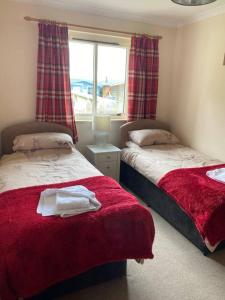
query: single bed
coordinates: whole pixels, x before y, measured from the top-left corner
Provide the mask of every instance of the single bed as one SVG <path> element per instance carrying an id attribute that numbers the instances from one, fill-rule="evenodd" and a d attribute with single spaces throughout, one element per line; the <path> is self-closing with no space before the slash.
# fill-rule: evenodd
<path id="1" fill-rule="evenodd" d="M 83 262 L 82 272 L 76 272 L 72 270 L 68 273 L 64 270 L 64 279 L 55 278 L 49 272 L 45 286 L 36 284 L 30 290 L 25 287 L 21 288 L 22 284 L 29 285 L 29 280 L 24 284 L 26 276 L 24 281 L 18 280 L 21 284 L 16 282 L 16 278 L 19 274 L 12 275 L 13 269 L 21 272 L 22 260 L 17 261 L 15 255 L 19 256 L 19 252 L 12 256 L 7 253 L 12 246 L 10 241 L 5 240 L 11 247 L 4 246 L 0 247 L 1 256 L 0 269 L 0 293 L 1 299 L 16 299 L 17 297 L 37 299 L 49 299 L 67 292 L 121 276 L 126 275 L 126 258 L 152 258 L 151 248 L 154 237 L 154 226 L 150 213 L 137 203 L 133 207 L 133 213 L 129 208 L 131 203 L 134 199 L 127 193 L 121 190 L 118 184 L 113 180 L 104 176 L 93 166 L 75 149 L 46 149 L 24 152 L 12 153 L 13 140 L 17 135 L 47 132 L 60 132 L 72 135 L 70 130 L 63 126 L 51 123 L 39 122 L 27 122 L 6 128 L 2 133 L 2 152 L 3 156 L 0 161 L 0 198 L 5 201 L 0 201 L 1 227 L 11 227 L 9 232 L 0 231 L 1 241 L 7 235 L 15 231 L 14 236 L 21 233 L 21 239 L 30 235 L 29 231 L 38 234 L 37 225 L 44 228 L 48 222 L 60 234 L 61 225 L 71 231 L 71 225 L 78 229 L 79 220 L 85 224 L 91 221 L 90 229 L 100 225 L 96 218 L 101 218 L 101 224 L 108 228 L 110 235 L 110 228 L 120 227 L 119 222 L 120 213 L 134 214 L 136 209 L 146 214 L 147 230 L 151 237 L 146 239 L 146 254 L 142 255 L 137 247 L 128 254 L 121 243 L 122 255 L 108 255 L 100 262 L 94 264 L 90 257 L 90 262 Z M 69 186 L 76 183 L 86 185 L 98 194 L 102 202 L 102 209 L 98 212 L 76 216 L 60 221 L 55 221 L 54 217 L 44 218 L 36 214 L 37 195 L 46 187 L 56 187 Z M 3 277 L 6 271 L 8 273 L 10 293 L 3 293 L 6 287 L 3 283 Z M 136 225 L 135 219 L 125 220 L 127 227 L 134 220 L 135 226 L 142 228 L 143 223 L 138 220 Z M 30 278 L 37 276 L 32 270 L 28 270 L 29 266 L 26 261 L 24 265 Z M 26 252 L 31 262 L 35 259 L 35 251 Z M 15 221 L 11 219 L 13 210 L 19 212 Z M 108 199 L 107 193 L 112 194 L 111 190 L 120 193 Z M 119 224 L 115 225 L 109 220 L 113 215 Z M 14 245 L 20 245 L 21 241 L 18 237 Z M 102 191 L 104 184 L 110 190 Z M 44 271 L 37 266 L 36 273 Z M 113 207 L 120 210 L 112 214 Z M 104 236 L 110 243 L 111 236 Z M 122 207 L 117 207 L 118 201 L 121 201 Z M 107 229 L 101 227 L 99 232 L 103 232 Z M 123 199 L 130 199 L 131 202 L 127 201 L 123 204 Z M 30 198 L 36 205 L 28 203 Z M 30 237 L 38 249 L 38 244 Z M 32 249 L 32 245 L 27 245 L 26 248 Z M 121 195 L 122 199 L 114 199 Z M 26 207 L 27 214 L 22 211 Z M 100 244 L 105 247 L 105 241 Z M 99 249 L 93 249 L 97 254 Z M 137 252 L 132 257 L 132 251 Z M 31 224 L 35 228 L 31 230 Z M 9 215 L 7 219 L 4 214 Z M 77 243 L 80 249 L 81 244 Z M 91 246 L 94 241 L 90 241 Z M 56 262 L 60 264 L 60 260 Z"/>
<path id="2" fill-rule="evenodd" d="M 136 130 L 147 129 L 158 129 L 169 130 L 168 126 L 161 122 L 152 120 L 140 120 L 125 124 L 121 128 L 121 141 L 122 155 L 120 179 L 123 184 L 139 196 L 152 208 L 156 211 L 185 236 L 205 254 L 216 249 L 212 248 L 207 240 L 203 240 L 193 221 L 187 213 L 181 207 L 169 194 L 157 185 L 165 175 L 177 170 L 181 170 L 189 168 L 203 168 L 206 166 L 211 166 L 222 165 L 221 161 L 212 159 L 207 156 L 181 144 L 170 144 L 154 145 L 141 147 L 129 140 L 129 136 L 128 132 Z M 224 247 L 225 243 L 222 241 L 217 247 L 217 249 Z"/>

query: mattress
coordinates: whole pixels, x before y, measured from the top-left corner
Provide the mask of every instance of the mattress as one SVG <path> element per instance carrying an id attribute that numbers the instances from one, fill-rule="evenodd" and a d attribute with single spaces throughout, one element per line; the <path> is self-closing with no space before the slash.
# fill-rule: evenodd
<path id="1" fill-rule="evenodd" d="M 25 153 L 19 152 L 3 156 L 0 161 L 0 193 L 9 190 L 25 187 L 64 182 L 81 179 L 89 177 L 103 175 L 94 166 L 90 164 L 84 156 L 80 152 L 75 149 L 48 149 L 44 150 L 29 151 Z"/>
<path id="2" fill-rule="evenodd" d="M 127 145 L 128 147 L 123 149 L 121 157 L 123 161 L 132 167 L 144 176 L 149 180 L 155 184 L 168 172 L 176 169 L 183 168 L 200 167 L 213 165 L 222 164 L 222 162 L 218 160 L 212 159 L 206 155 L 199 152 L 189 147 L 184 146 L 179 144 L 171 144 L 155 145 L 140 147 L 132 142 L 128 142 Z"/>

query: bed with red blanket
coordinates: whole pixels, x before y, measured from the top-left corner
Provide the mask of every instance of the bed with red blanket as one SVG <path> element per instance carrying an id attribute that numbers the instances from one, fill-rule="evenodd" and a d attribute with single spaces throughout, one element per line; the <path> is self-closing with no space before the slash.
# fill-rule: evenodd
<path id="1" fill-rule="evenodd" d="M 129 132 L 134 130 L 149 129 L 168 129 L 166 125 L 154 120 L 140 120 L 125 124 L 121 128 L 121 143 L 122 151 L 121 174 L 120 178 L 121 182 L 140 197 L 152 208 L 157 212 L 201 250 L 206 255 L 225 246 L 225 184 L 217 182 L 206 175 L 207 171 L 225 167 L 221 161 L 215 160 L 202 153 L 178 143 L 158 144 L 153 144 L 142 146 L 136 144 L 129 139 Z"/>
<path id="2" fill-rule="evenodd" d="M 154 237 L 154 228 L 150 211 L 138 203 L 135 197 L 123 190 L 117 182 L 109 177 L 99 176 L 66 183 L 47 186 L 37 186 L 8 191 L 0 194 L 0 255 L 1 259 L 0 266 L 0 294 L 3 299 L 15 299 L 19 297 L 29 297 L 45 289 L 53 284 L 84 272 L 96 266 L 109 262 L 120 261 L 128 259 L 153 258 L 152 249 L 152 244 Z M 98 211 L 67 218 L 53 217 L 43 217 L 37 214 L 36 210 L 41 191 L 50 187 L 63 187 L 73 185 L 82 185 L 95 192 L 97 199 L 102 203 L 102 208 Z"/>
<path id="3" fill-rule="evenodd" d="M 194 223 L 204 241 L 214 249 L 220 242 L 225 240 L 225 184 L 214 180 L 210 178 L 206 175 L 207 172 L 218 168 L 224 168 L 225 164 L 222 165 L 210 166 L 198 168 L 191 168 L 174 170 L 166 174 L 158 183 L 159 188 L 163 190 L 167 195 L 174 199 L 177 203 L 191 219 Z"/>
<path id="4" fill-rule="evenodd" d="M 84 279 L 89 285 L 125 274 L 125 263 L 127 259 L 153 259 L 152 246 L 155 232 L 153 220 L 149 209 L 139 204 L 135 197 L 123 189 L 116 181 L 111 178 L 104 176 L 93 166 L 75 149 L 48 149 L 4 155 L 0 162 L 0 300 L 12 300 L 20 298 L 29 298 L 41 293 L 52 286 L 59 287 L 69 282 L 76 283 L 75 289 L 85 286 Z M 44 217 L 36 212 L 41 192 L 47 188 L 60 188 L 74 185 L 82 185 L 95 193 L 96 197 L 101 204 L 101 209 L 83 214 L 65 218 L 57 216 Z M 3 153 L 7 154 L 12 152 L 12 141 L 16 134 L 42 132 L 65 132 L 66 128 L 55 124 L 32 122 L 11 127 L 2 133 Z M 51 299 L 47 295 L 46 299 Z"/>

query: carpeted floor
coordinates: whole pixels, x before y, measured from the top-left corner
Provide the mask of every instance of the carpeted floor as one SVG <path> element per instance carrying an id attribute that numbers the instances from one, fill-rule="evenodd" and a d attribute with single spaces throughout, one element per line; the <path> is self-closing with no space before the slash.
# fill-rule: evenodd
<path id="1" fill-rule="evenodd" d="M 225 300 L 225 249 L 208 257 L 203 256 L 200 251 L 157 214 L 152 212 L 155 223 L 156 231 L 156 236 L 154 244 L 154 250 L 155 258 L 152 260 L 145 261 L 144 265 L 140 265 L 133 261 L 128 261 L 127 277 L 115 280 L 99 285 L 88 288 L 60 298 L 60 300 L 121 300 L 185 300 Z"/>

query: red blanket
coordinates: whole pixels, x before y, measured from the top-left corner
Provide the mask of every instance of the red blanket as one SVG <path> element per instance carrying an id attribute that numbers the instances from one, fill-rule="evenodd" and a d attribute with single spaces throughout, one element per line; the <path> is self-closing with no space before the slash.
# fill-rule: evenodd
<path id="1" fill-rule="evenodd" d="M 209 178 L 206 174 L 207 171 L 225 166 L 225 164 L 221 165 L 196 168 L 178 169 L 168 173 L 159 181 L 158 186 L 165 191 L 168 195 L 172 197 L 194 222 L 204 241 L 206 237 L 212 246 L 225 239 L 225 184 L 221 183 Z"/>
<path id="2" fill-rule="evenodd" d="M 100 176 L 59 184 L 24 188 L 5 192 L 0 195 L 0 299 L 14 299 L 18 297 L 29 297 L 45 289 L 50 285 L 82 273 L 93 267 L 109 262 L 141 258 L 153 258 L 152 247 L 154 236 L 154 225 L 150 212 L 138 203 L 135 197 L 123 190 L 117 182 L 107 177 Z M 58 217 L 43 217 L 36 213 L 40 192 L 49 187 L 65 187 L 78 184 L 83 185 L 96 193 L 96 197 L 102 203 L 102 208 L 98 211 L 71 217 L 65 219 Z"/>

